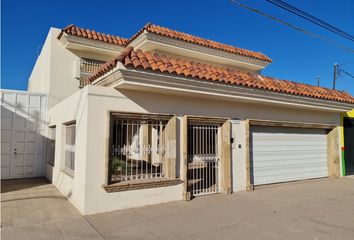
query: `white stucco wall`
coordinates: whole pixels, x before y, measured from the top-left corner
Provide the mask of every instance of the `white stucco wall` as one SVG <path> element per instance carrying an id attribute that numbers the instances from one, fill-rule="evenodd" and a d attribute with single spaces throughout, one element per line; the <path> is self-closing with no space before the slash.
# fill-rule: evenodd
<path id="1" fill-rule="evenodd" d="M 79 89 L 79 81 L 75 77 L 76 62 L 79 58 L 78 56 L 67 50 L 61 42 L 57 38 L 57 37 L 61 30 L 56 28 L 50 28 L 49 32 L 40 54 L 36 62 L 30 77 L 29 79 L 28 90 L 30 91 L 48 93 L 48 105 L 51 107 L 72 94 Z"/>
<path id="2" fill-rule="evenodd" d="M 282 107 L 240 103 L 232 101 L 202 98 L 198 96 L 183 96 L 141 92 L 129 90 L 120 91 L 107 87 L 87 86 L 51 109 L 50 114 L 50 125 L 57 125 L 56 159 L 53 174 L 53 184 L 68 197 L 71 202 L 84 214 L 89 214 L 160 203 L 181 200 L 182 196 L 182 185 L 112 193 L 107 193 L 101 186 L 105 184 L 108 146 L 109 111 L 121 111 L 147 113 L 163 113 L 174 114 L 178 116 L 177 128 L 179 132 L 177 142 L 181 139 L 183 130 L 181 126 L 183 115 L 215 116 L 241 119 L 236 141 L 245 147 L 245 138 L 244 131 L 245 125 L 243 120 L 248 118 L 283 121 L 293 121 L 317 123 L 339 124 L 340 118 L 338 113 Z M 63 143 L 62 128 L 64 123 L 75 119 L 77 123 L 75 173 L 73 178 L 64 173 L 61 168 L 64 158 L 62 147 Z M 236 191 L 245 190 L 245 153 L 243 147 L 236 162 Z M 177 168 L 183 169 L 180 159 L 183 149 L 178 143 Z M 181 172 L 177 171 L 178 177 Z"/>
<path id="3" fill-rule="evenodd" d="M 87 136 L 87 89 L 82 89 L 84 90 L 78 91 L 67 99 L 58 104 L 49 111 L 49 126 L 56 126 L 55 159 L 54 168 L 47 164 L 47 169 L 48 173 L 47 176 L 58 189 L 68 198 L 70 202 L 82 212 L 84 212 L 85 194 L 86 169 L 87 157 L 87 150 L 86 146 Z M 71 122 L 76 121 L 75 167 L 74 177 L 64 171 L 65 161 L 65 123 Z"/>

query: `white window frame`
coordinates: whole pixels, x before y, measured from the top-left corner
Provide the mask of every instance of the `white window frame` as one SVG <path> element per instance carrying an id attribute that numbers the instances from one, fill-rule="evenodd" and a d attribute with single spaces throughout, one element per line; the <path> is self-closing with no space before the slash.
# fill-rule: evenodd
<path id="1" fill-rule="evenodd" d="M 54 125 L 55 126 L 50 126 L 49 129 L 48 139 L 47 146 L 47 164 L 54 166 L 55 164 L 55 160 L 56 136 L 56 126 Z"/>
<path id="2" fill-rule="evenodd" d="M 76 123 L 71 123 L 66 125 L 65 126 L 65 136 L 64 141 L 65 139 L 64 150 L 64 170 L 71 175 L 74 175 L 75 167 L 75 154 L 76 134 Z"/>

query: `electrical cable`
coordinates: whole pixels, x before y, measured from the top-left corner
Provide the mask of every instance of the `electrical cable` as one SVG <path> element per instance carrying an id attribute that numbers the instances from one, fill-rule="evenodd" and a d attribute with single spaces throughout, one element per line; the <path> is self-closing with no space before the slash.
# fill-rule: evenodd
<path id="1" fill-rule="evenodd" d="M 287 3 L 280 0 L 265 0 L 268 2 L 281 8 L 298 16 L 311 22 L 328 30 L 345 38 L 351 41 L 354 41 L 354 36 L 330 24 L 307 13 Z"/>
<path id="2" fill-rule="evenodd" d="M 348 51 L 354 53 L 354 49 L 351 48 L 335 42 L 327 38 L 322 36 L 303 29 L 294 25 L 290 24 L 290 23 L 275 17 L 271 15 L 265 13 L 259 10 L 241 3 L 235 0 L 230 0 L 231 3 L 236 4 L 246 9 L 259 14 L 272 20 L 280 23 L 301 32 L 316 38 L 320 39 L 337 47 Z"/>

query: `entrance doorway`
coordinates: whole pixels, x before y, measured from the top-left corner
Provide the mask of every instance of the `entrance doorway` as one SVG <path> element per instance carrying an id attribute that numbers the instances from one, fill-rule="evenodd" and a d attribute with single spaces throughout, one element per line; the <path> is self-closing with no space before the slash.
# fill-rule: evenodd
<path id="1" fill-rule="evenodd" d="M 218 153 L 219 125 L 206 123 L 189 123 L 188 126 L 188 188 L 192 195 L 192 196 L 196 196 L 220 192 L 219 191 L 219 158 Z"/>
<path id="2" fill-rule="evenodd" d="M 345 163 L 346 175 L 353 175 L 354 173 L 354 118 L 344 118 L 344 155 Z"/>

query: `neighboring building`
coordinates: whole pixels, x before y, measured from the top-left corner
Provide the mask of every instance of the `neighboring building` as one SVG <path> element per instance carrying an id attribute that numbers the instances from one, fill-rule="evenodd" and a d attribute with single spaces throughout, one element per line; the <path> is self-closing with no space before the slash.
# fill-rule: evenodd
<path id="1" fill-rule="evenodd" d="M 271 59 L 264 54 L 234 47 L 148 23 L 130 39 L 104 34 L 70 25 L 62 30 L 52 28 L 34 68 L 29 83 L 29 91 L 44 93 L 48 96 L 46 177 L 84 214 L 89 214 L 192 198 L 197 196 L 215 193 L 230 193 L 245 190 L 251 190 L 259 185 L 325 177 L 340 178 L 342 169 L 340 147 L 340 136 L 341 114 L 354 108 L 354 99 L 349 93 L 274 78 L 261 75 L 261 71 L 271 63 Z"/>
<path id="2" fill-rule="evenodd" d="M 351 111 L 346 113 L 342 113 L 341 128 L 341 139 L 342 159 L 342 174 L 343 176 L 348 175 L 353 175 L 354 173 L 354 110 Z"/>

